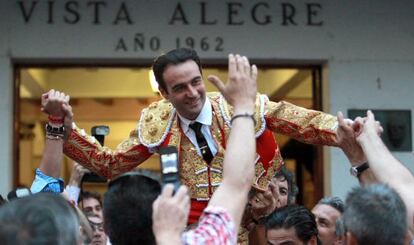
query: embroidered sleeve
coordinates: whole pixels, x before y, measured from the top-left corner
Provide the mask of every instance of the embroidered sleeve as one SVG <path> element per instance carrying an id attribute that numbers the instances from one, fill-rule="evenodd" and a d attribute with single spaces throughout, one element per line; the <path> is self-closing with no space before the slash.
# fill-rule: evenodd
<path id="1" fill-rule="evenodd" d="M 152 153 L 149 152 L 148 148 L 142 145 L 139 141 L 135 130 L 131 132 L 130 137 L 119 144 L 116 150 L 112 150 L 106 147 L 102 147 L 95 138 L 86 134 L 84 130 L 80 129 L 75 126 L 71 133 L 71 134 L 64 146 L 64 152 L 66 155 L 97 174 L 106 178 L 111 179 L 117 175 L 129 171 L 150 157 Z"/>
<path id="2" fill-rule="evenodd" d="M 336 135 L 337 121 L 336 117 L 322 112 L 303 108 L 284 101 L 278 102 L 267 101 L 265 115 L 267 127 L 274 132 L 286 135 L 305 143 L 324 145 L 330 145 L 337 146 Z"/>

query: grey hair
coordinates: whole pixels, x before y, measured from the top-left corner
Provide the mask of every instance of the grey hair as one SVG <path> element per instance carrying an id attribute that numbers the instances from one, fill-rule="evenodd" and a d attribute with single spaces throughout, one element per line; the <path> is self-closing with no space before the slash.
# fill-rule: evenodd
<path id="1" fill-rule="evenodd" d="M 394 245 L 400 245 L 404 244 L 405 237 L 407 230 L 407 213 L 405 205 L 401 198 L 395 190 L 383 184 L 377 184 L 364 187 L 358 187 L 353 189 L 347 196 L 343 219 L 346 230 L 355 236 L 359 244 Z"/>
<path id="2" fill-rule="evenodd" d="M 1 207 L 0 212 L 0 239 L 3 244 L 45 244 L 68 245 L 76 245 L 80 240 L 79 220 L 74 210 L 64 198 L 57 194 L 45 193 L 39 193 L 37 194 L 14 200 Z"/>
<path id="3" fill-rule="evenodd" d="M 318 204 L 322 204 L 330 206 L 334 208 L 342 214 L 344 211 L 344 202 L 338 197 L 323 197 L 318 203 Z"/>

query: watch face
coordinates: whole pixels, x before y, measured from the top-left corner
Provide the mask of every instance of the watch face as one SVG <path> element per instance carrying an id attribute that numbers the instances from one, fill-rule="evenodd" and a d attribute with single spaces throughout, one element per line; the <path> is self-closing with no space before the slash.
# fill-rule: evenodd
<path id="1" fill-rule="evenodd" d="M 358 177 L 359 171 L 358 173 L 357 167 L 351 167 L 350 172 L 350 174 L 356 177 Z"/>

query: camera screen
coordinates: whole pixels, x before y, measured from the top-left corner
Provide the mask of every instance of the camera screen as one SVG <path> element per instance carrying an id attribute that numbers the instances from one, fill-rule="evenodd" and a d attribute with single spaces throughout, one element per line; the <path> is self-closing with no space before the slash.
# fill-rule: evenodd
<path id="1" fill-rule="evenodd" d="M 108 135 L 109 133 L 109 127 L 105 126 L 99 126 L 95 128 L 95 134 L 98 135 Z"/>
<path id="2" fill-rule="evenodd" d="M 172 153 L 170 154 L 162 154 L 161 156 L 162 170 L 163 174 L 173 173 L 177 173 L 178 171 L 178 162 L 177 155 L 176 153 Z"/>

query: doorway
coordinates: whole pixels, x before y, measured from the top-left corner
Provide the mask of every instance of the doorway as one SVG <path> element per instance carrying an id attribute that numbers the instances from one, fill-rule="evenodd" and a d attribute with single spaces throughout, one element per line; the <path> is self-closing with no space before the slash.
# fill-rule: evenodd
<path id="1" fill-rule="evenodd" d="M 44 125 L 48 119 L 40 110 L 40 96 L 52 88 L 70 94 L 76 125 L 89 133 L 91 128 L 96 125 L 108 125 L 111 133 L 105 138 L 105 146 L 113 149 L 135 129 L 141 110 L 154 101 L 162 98 L 151 85 L 151 75 L 150 66 L 128 67 L 104 66 L 44 66 L 16 65 L 16 96 L 15 100 L 17 129 L 16 129 L 14 182 L 16 186 L 30 186 L 33 179 L 35 169 L 39 167 L 45 138 Z M 320 66 L 298 66 L 294 67 L 272 66 L 259 67 L 258 91 L 268 96 L 270 100 L 277 101 L 284 100 L 305 108 L 321 110 L 321 93 Z M 323 170 L 321 148 L 300 143 L 282 135 L 275 135 L 288 169 L 295 173 L 297 182 L 300 192 L 297 198 L 298 203 L 311 207 L 323 196 Z M 206 66 L 203 70 L 204 79 L 211 74 L 217 75 L 223 80 L 227 80 L 227 66 Z M 138 167 L 155 171 L 159 171 L 158 156 L 154 155 Z M 72 161 L 66 157 L 63 161 L 61 177 L 67 182 L 71 173 Z M 214 87 L 205 79 L 207 91 L 216 91 Z M 102 188 L 93 185 L 89 188 Z"/>

